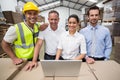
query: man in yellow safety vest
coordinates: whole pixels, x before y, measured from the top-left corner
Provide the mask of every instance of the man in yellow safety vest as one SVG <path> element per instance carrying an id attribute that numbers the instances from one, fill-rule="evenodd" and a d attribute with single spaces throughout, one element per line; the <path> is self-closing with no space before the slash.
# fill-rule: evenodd
<path id="1" fill-rule="evenodd" d="M 33 56 L 34 48 L 37 38 L 39 31 L 40 30 L 44 30 L 48 25 L 49 24 L 44 24 L 40 26 L 40 24 L 35 22 L 37 22 L 38 15 L 39 13 L 40 12 L 38 8 L 35 4 L 31 2 L 27 2 L 24 6 L 23 9 L 23 13 L 25 16 L 25 21 L 14 25 L 15 26 L 11 26 L 6 33 L 2 41 L 2 47 L 5 52 L 9 55 L 12 60 L 14 64 L 19 64 L 23 62 L 23 59 L 32 60 Z M 11 44 L 13 44 L 13 49 L 11 45 Z"/>

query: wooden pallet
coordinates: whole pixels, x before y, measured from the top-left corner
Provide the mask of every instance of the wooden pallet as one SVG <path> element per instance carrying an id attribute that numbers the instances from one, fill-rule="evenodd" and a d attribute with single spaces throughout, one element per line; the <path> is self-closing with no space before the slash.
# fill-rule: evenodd
<path id="1" fill-rule="evenodd" d="M 1 53 L 3 54 L 0 54 L 0 58 L 7 58 L 9 56 L 5 53 Z"/>
<path id="2" fill-rule="evenodd" d="M 0 28 L 0 35 L 4 35 L 7 31 L 10 26 L 8 25 L 1 25 Z"/>

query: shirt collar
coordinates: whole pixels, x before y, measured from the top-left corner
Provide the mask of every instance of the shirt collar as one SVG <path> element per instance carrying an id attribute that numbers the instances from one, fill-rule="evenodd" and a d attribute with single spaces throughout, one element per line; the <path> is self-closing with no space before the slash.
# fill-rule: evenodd
<path id="1" fill-rule="evenodd" d="M 33 31 L 34 28 L 29 27 L 25 21 L 24 20 L 24 24 L 27 26 L 29 30 L 33 32 L 34 30 Z"/>
<path id="2" fill-rule="evenodd" d="M 74 37 L 78 35 L 78 32 L 76 31 L 73 36 L 74 36 Z M 65 32 L 68 34 L 65 35 L 70 36 L 71 36 L 69 33 L 69 31 Z"/>
<path id="3" fill-rule="evenodd" d="M 48 30 L 51 31 L 52 30 L 50 26 L 48 26 Z"/>
<path id="4" fill-rule="evenodd" d="M 53 31 L 49 25 L 48 28 L 49 31 Z M 59 30 L 59 27 L 57 27 L 57 29 L 55 31 Z"/>
<path id="5" fill-rule="evenodd" d="M 94 28 L 93 26 L 89 24 L 88 27 L 89 29 L 93 30 L 94 29 L 98 29 L 99 28 L 99 24 L 97 24 Z"/>

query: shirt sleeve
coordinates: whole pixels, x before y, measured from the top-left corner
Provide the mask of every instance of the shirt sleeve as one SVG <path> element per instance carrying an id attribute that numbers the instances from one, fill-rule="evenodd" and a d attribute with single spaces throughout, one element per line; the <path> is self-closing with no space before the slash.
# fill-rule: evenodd
<path id="1" fill-rule="evenodd" d="M 57 48 L 59 49 L 63 49 L 62 44 L 62 38 L 63 40 L 62 34 L 59 39 L 59 40 Z"/>
<path id="2" fill-rule="evenodd" d="M 84 37 L 81 33 L 81 41 L 80 45 L 81 43 L 80 50 L 81 48 L 80 52 L 81 50 L 81 54 L 86 54 L 86 42 Z"/>
<path id="3" fill-rule="evenodd" d="M 106 30 L 107 34 L 105 40 L 105 58 L 108 59 L 110 58 L 110 56 L 112 49 L 112 42 L 110 34 L 110 33 L 109 29 L 107 32 Z"/>
<path id="4" fill-rule="evenodd" d="M 42 31 L 40 31 L 38 37 L 40 39 L 44 40 L 44 32 Z"/>
<path id="5" fill-rule="evenodd" d="M 81 34 L 83 34 L 83 30 L 82 29 L 78 32 Z"/>
<path id="6" fill-rule="evenodd" d="M 7 42 L 9 43 L 13 43 L 17 38 L 16 29 L 14 26 L 11 26 L 6 33 L 3 39 Z"/>

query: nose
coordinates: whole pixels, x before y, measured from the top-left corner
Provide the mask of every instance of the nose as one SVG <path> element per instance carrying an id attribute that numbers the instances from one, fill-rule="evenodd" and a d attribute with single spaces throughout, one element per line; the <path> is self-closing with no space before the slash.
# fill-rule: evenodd
<path id="1" fill-rule="evenodd" d="M 73 27 L 73 24 L 69 24 L 68 23 L 69 27 Z"/>
<path id="2" fill-rule="evenodd" d="M 52 20 L 52 23 L 55 23 L 56 21 L 57 20 Z"/>
<path id="3" fill-rule="evenodd" d="M 36 15 L 35 14 L 31 14 L 31 17 L 35 17 Z"/>
<path id="4" fill-rule="evenodd" d="M 93 17 L 94 18 L 96 18 L 95 14 Z"/>
<path id="5" fill-rule="evenodd" d="M 73 26 L 75 24 L 71 23 L 70 26 Z"/>

